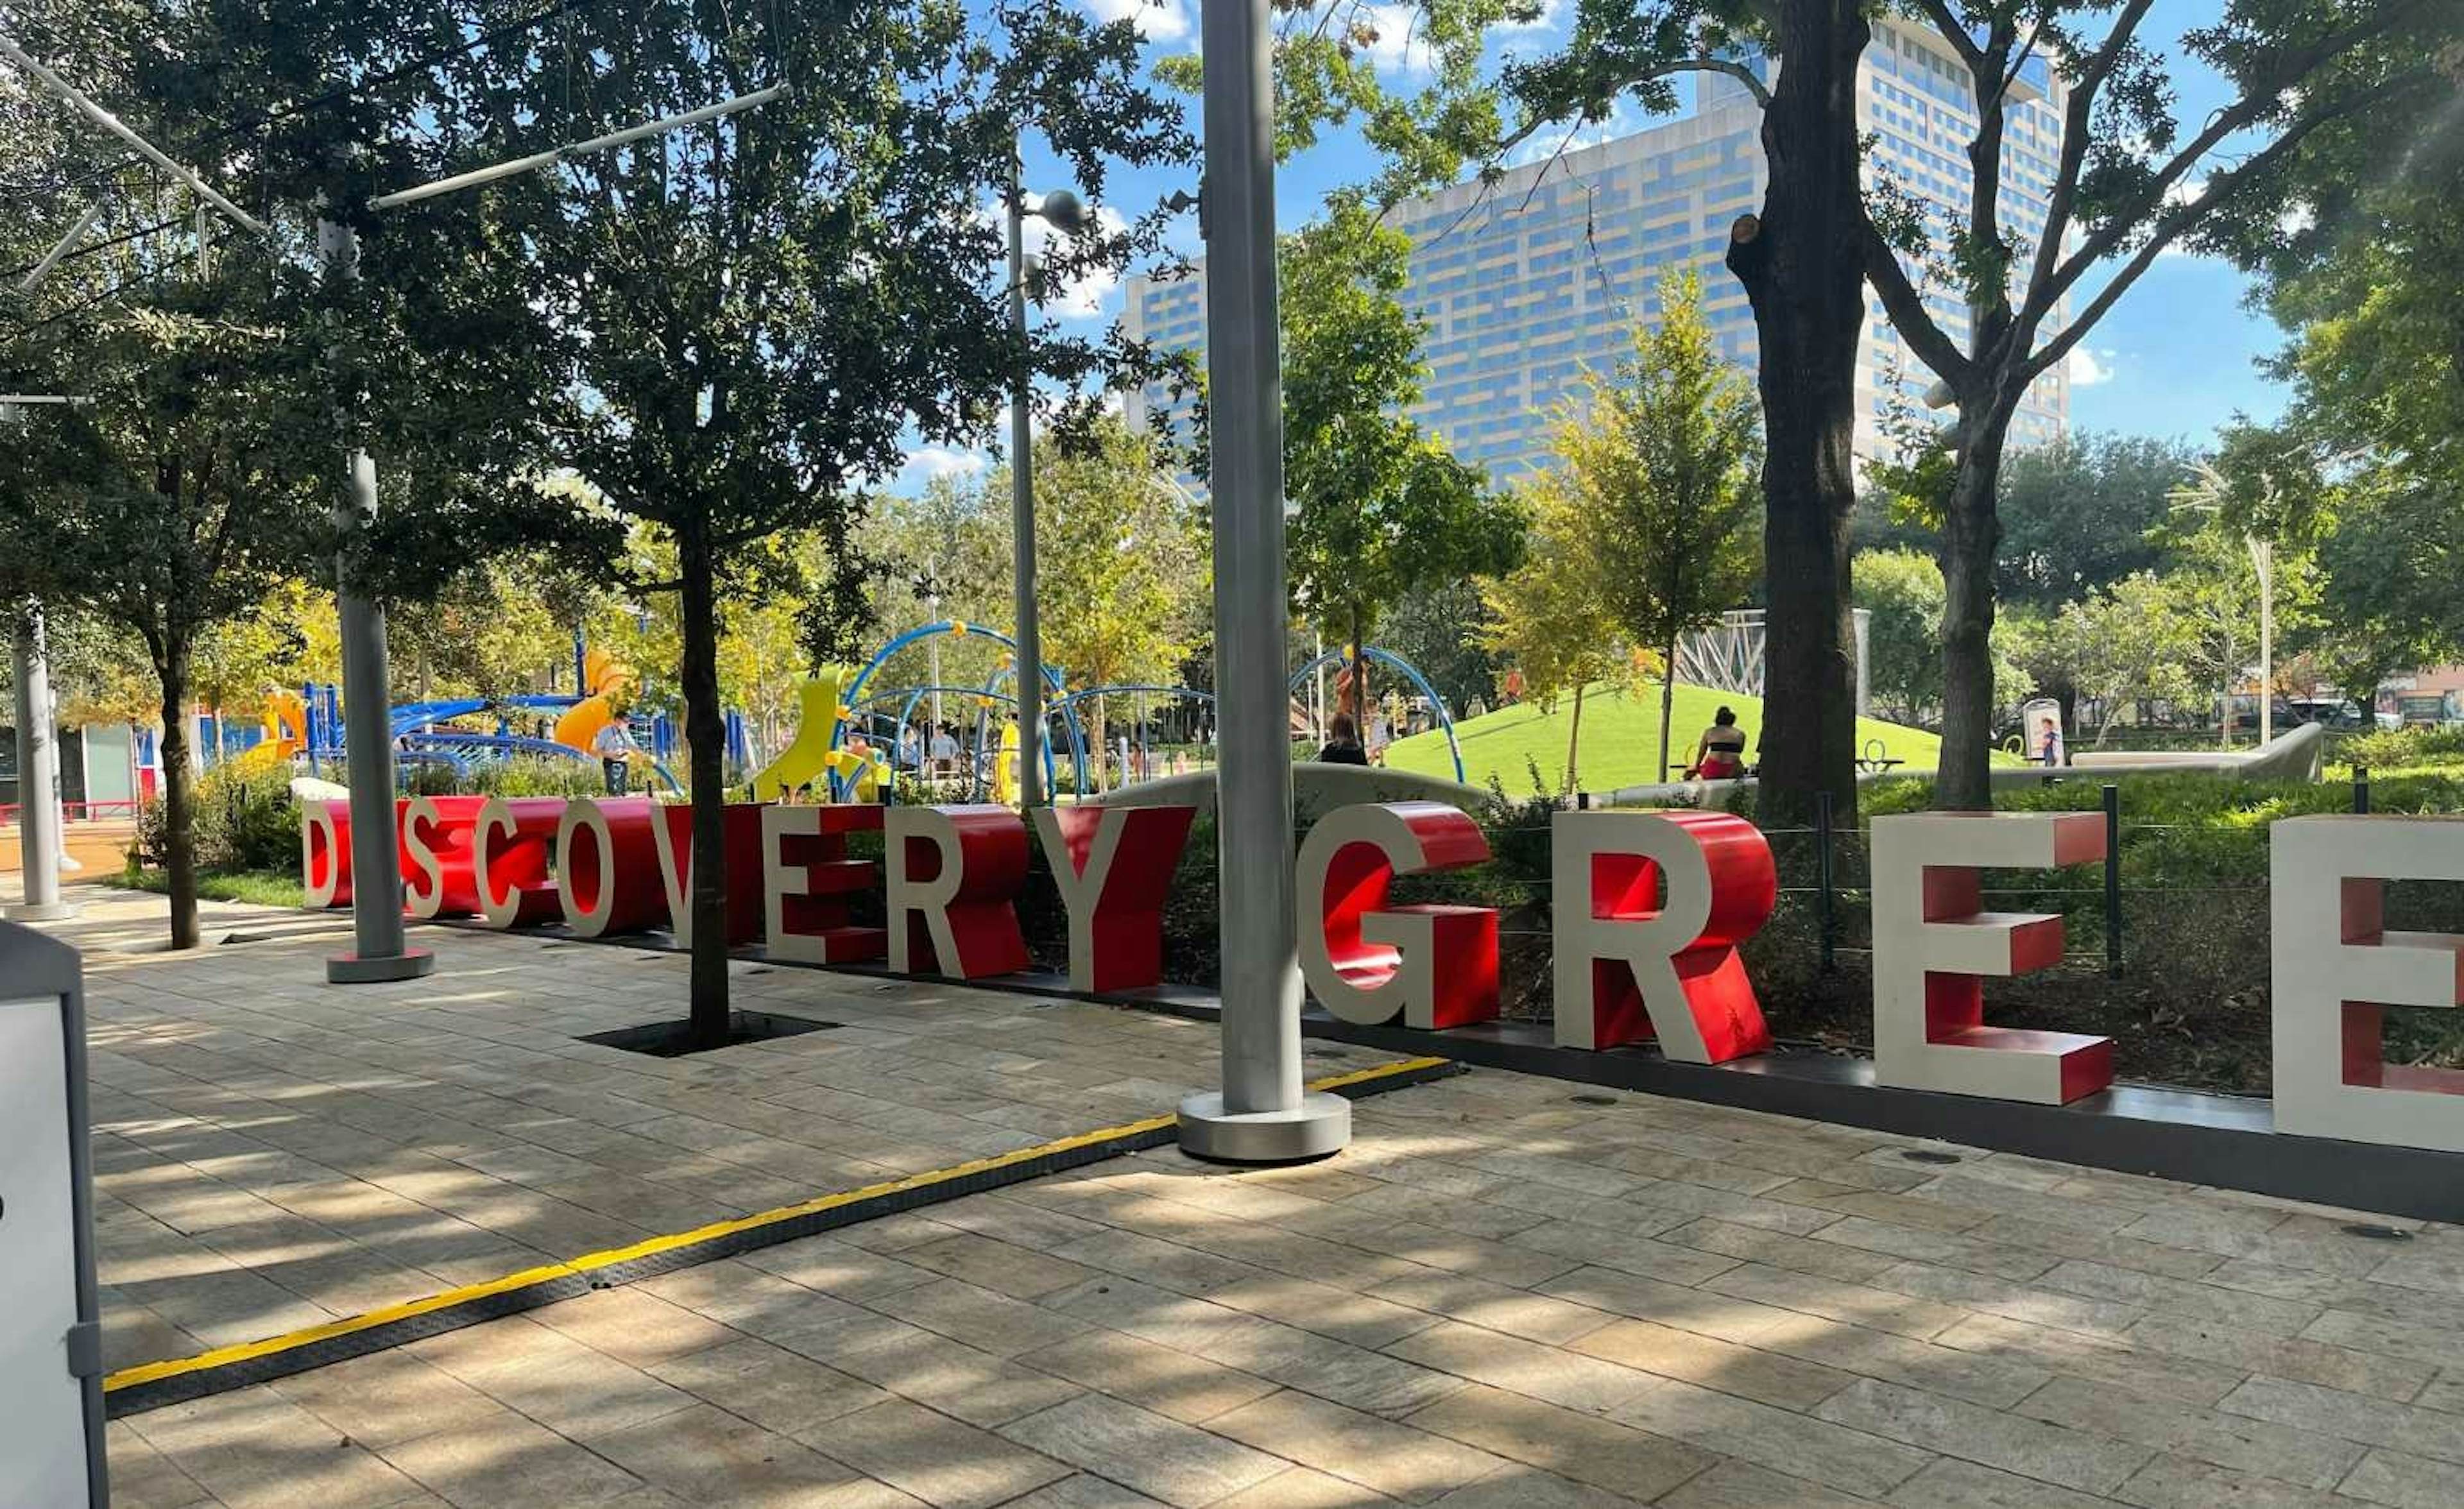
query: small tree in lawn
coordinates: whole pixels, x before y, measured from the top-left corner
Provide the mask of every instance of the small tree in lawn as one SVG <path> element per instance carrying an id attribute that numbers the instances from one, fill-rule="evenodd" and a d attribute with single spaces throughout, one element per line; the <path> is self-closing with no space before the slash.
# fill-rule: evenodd
<path id="1" fill-rule="evenodd" d="M 1689 273 L 1671 276 L 1661 285 L 1661 319 L 1658 327 L 1635 326 L 1632 352 L 1609 378 L 1593 376 L 1588 408 L 1568 413 L 1555 442 L 1564 489 L 1578 513 L 1590 520 L 1604 603 L 1628 643 L 1650 650 L 1661 664 L 1661 779 L 1667 778 L 1677 643 L 1741 602 L 1758 572 L 1758 413 L 1750 384 L 1722 360 L 1702 311 L 1699 280 Z"/>
<path id="2" fill-rule="evenodd" d="M 1181 636 L 1177 602 L 1206 578 L 1206 557 L 1194 510 L 1162 472 L 1153 444 L 1112 419 L 1099 423 L 1088 446 L 1039 445 L 1035 470 L 1039 586 L 1047 607 L 1043 629 L 1045 653 L 1078 688 L 1164 681 L 1193 646 Z M 1098 695 L 1084 703 L 1097 790 L 1104 785 L 1107 699 Z M 1006 496 L 1007 479 L 996 484 Z"/>
<path id="3" fill-rule="evenodd" d="M 1579 739 L 1584 697 L 1590 685 L 1623 674 L 1632 663 L 1621 650 L 1617 622 L 1604 591 L 1591 524 L 1579 494 L 1553 473 L 1542 473 L 1529 490 L 1533 516 L 1524 560 L 1505 577 L 1483 580 L 1480 590 L 1489 614 L 1482 641 L 1522 670 L 1528 694 L 1544 710 L 1571 692 L 1573 707 L 1561 792 L 1578 790 Z"/>
<path id="4" fill-rule="evenodd" d="M 774 84 L 790 91 L 756 107 L 492 187 L 505 252 L 485 273 L 522 280 L 540 317 L 532 337 L 556 353 L 564 462 L 672 549 L 673 575 L 627 585 L 677 596 L 693 802 L 692 1029 L 705 1042 L 728 1031 L 720 641 L 728 592 L 748 582 L 759 543 L 809 529 L 849 546 L 864 487 L 899 470 L 908 445 L 976 443 L 1023 373 L 1070 386 L 1121 364 L 1120 344 L 1036 327 L 1023 346 L 1008 325 L 999 195 L 1008 191 L 1022 132 L 1041 133 L 1076 185 L 1098 198 L 1112 164 L 1156 164 L 1188 155 L 1177 111 L 1140 86 L 1137 34 L 1126 22 L 1099 26 L 1068 8 L 1003 0 L 982 7 L 865 0 L 793 0 L 732 11 L 688 0 L 584 7 L 456 60 L 436 111 L 473 164 L 689 111 Z M 826 606 L 807 622 L 816 656 L 852 635 L 862 576 L 848 549 L 803 595 Z M 1150 227 L 1057 242 L 1046 272 L 1062 280 L 1119 269 L 1149 238 Z M 587 89 L 567 93 L 569 59 L 586 59 Z"/>
<path id="5" fill-rule="evenodd" d="M 2151 700 L 2186 701 L 2194 694 L 2195 683 L 2189 667 L 2199 652 L 2196 625 L 2184 614 L 2172 584 L 2143 571 L 2066 605 L 2047 623 L 2038 653 L 2044 665 L 2100 704 L 2101 719 L 2095 742 L 2101 749 L 2121 710 L 2131 703 Z"/>
<path id="6" fill-rule="evenodd" d="M 1338 197 L 1324 220 L 1287 239 L 1281 251 L 1286 494 L 1297 511 L 1288 535 L 1289 579 L 1294 606 L 1339 633 L 1352 649 L 1353 716 L 1367 736 L 1367 683 L 1360 652 L 1379 612 L 1409 594 L 1474 576 L 1510 571 L 1520 557 L 1524 519 L 1511 501 L 1488 492 L 1482 471 L 1461 462 L 1403 413 L 1419 399 L 1427 369 L 1419 354 L 1427 323 L 1400 303 L 1411 242 L 1354 201 Z"/>
<path id="7" fill-rule="evenodd" d="M 1939 703 L 1940 673 L 1939 632 L 1944 601 L 1944 580 L 1937 561 L 1925 552 L 1900 547 L 1860 551 L 1852 561 L 1855 604 L 1868 613 L 1868 678 L 1876 702 L 1902 722 L 1921 725 Z"/>

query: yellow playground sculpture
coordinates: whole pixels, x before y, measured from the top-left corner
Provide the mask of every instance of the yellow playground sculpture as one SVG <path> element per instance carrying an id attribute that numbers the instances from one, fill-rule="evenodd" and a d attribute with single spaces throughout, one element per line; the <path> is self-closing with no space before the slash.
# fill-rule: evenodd
<path id="1" fill-rule="evenodd" d="M 590 754 L 594 738 L 603 729 L 622 716 L 618 707 L 633 685 L 634 675 L 631 667 L 616 662 L 593 648 L 584 655 L 582 685 L 579 689 L 583 698 L 559 716 L 552 733 L 556 742 Z"/>
<path id="2" fill-rule="evenodd" d="M 307 745 L 307 710 L 304 702 L 297 692 L 275 689 L 265 694 L 262 714 L 264 739 L 229 761 L 234 773 L 254 774 L 284 766 Z"/>
<path id="3" fill-rule="evenodd" d="M 757 801 L 793 797 L 808 788 L 812 800 L 835 800 L 833 776 L 846 782 L 857 801 L 875 800 L 888 772 L 869 749 L 832 749 L 833 737 L 839 724 L 852 718 L 852 711 L 841 701 L 841 690 L 852 672 L 845 665 L 827 665 L 799 689 L 800 723 L 796 736 L 777 757 L 751 779 L 752 794 Z"/>

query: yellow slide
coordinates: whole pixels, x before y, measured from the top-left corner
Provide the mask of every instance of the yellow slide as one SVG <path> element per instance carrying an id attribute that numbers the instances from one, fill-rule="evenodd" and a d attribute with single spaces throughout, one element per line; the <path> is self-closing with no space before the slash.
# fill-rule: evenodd
<path id="1" fill-rule="evenodd" d="M 630 667 L 610 661 L 603 652 L 593 649 L 586 652 L 583 665 L 584 699 L 561 714 L 552 732 L 555 741 L 586 754 L 591 753 L 593 740 L 600 731 L 618 718 L 613 700 L 630 689 L 633 677 Z"/>
<path id="2" fill-rule="evenodd" d="M 306 746 L 306 708 L 298 693 L 278 689 L 266 695 L 262 715 L 265 736 L 259 743 L 227 762 L 233 772 L 243 775 L 255 774 L 284 766 Z"/>
<path id="3" fill-rule="evenodd" d="M 852 713 L 840 700 L 841 689 L 852 674 L 849 667 L 841 665 L 825 666 L 799 689 L 800 722 L 795 739 L 766 767 L 751 778 L 752 793 L 757 800 L 774 800 L 810 785 L 815 798 L 830 800 L 829 783 L 823 777 L 832 774 L 852 782 L 857 799 L 869 800 L 875 796 L 884 774 L 880 763 L 847 750 L 831 750 L 832 737 L 839 724 Z"/>

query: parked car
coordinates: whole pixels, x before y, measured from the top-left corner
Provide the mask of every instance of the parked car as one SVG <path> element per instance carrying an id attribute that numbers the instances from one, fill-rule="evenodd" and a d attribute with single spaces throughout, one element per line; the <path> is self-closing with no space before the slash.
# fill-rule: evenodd
<path id="1" fill-rule="evenodd" d="M 2371 727 L 2376 720 L 2350 697 L 2282 698 L 2277 705 L 2277 722 L 2282 723 L 2318 723 L 2335 731 L 2355 731 Z"/>

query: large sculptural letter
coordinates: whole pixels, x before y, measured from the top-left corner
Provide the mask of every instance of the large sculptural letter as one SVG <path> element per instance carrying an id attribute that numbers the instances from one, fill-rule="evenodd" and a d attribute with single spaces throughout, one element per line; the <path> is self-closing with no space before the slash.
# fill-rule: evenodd
<path id="1" fill-rule="evenodd" d="M 876 886 L 878 867 L 873 862 L 847 858 L 845 847 L 848 832 L 882 829 L 884 808 L 870 804 L 765 805 L 760 816 L 767 946 L 771 958 L 831 965 L 884 957 L 887 948 L 886 929 L 855 926 L 850 920 L 848 897 Z"/>
<path id="2" fill-rule="evenodd" d="M 352 901 L 350 829 L 348 803 L 310 798 L 301 801 L 302 826 L 303 883 L 306 892 L 305 905 L 312 908 L 347 907 Z"/>
<path id="3" fill-rule="evenodd" d="M 761 804 L 730 802 L 722 808 L 726 935 L 730 948 L 748 943 L 761 934 L 764 917 L 763 893 L 758 888 L 764 876 Z M 652 813 L 651 832 L 672 935 L 679 947 L 691 949 L 693 938 L 693 901 L 692 806 L 680 803 L 658 806 Z"/>
<path id="4" fill-rule="evenodd" d="M 891 808 L 886 820 L 890 967 L 897 972 L 970 978 L 1024 971 L 1031 961 L 1011 902 L 1023 886 L 1027 861 L 1026 831 L 1018 813 L 999 805 Z"/>
<path id="5" fill-rule="evenodd" d="M 557 798 L 504 798 L 491 797 L 479 810 L 473 836 L 473 881 L 479 917 L 487 927 L 502 929 L 550 921 L 561 914 L 561 890 L 550 875 L 550 855 L 560 837 L 566 801 Z"/>
<path id="6" fill-rule="evenodd" d="M 1397 875 L 1473 866 L 1491 856 L 1478 822 L 1452 806 L 1433 801 L 1345 806 L 1318 820 L 1299 848 L 1296 871 L 1297 928 L 1303 974 L 1313 996 L 1344 1020 L 1378 1024 L 1401 1012 L 1408 1026 L 1432 1030 L 1495 1017 L 1499 1008 L 1497 925 L 1495 908 L 1456 905 L 1386 905 L 1391 883 Z"/>
<path id="7" fill-rule="evenodd" d="M 2342 1139 L 2464 1152 L 2464 1070 L 2389 1064 L 2385 1061 L 2384 1017 L 2386 1007 L 2453 1008 L 2464 1003 L 2464 935 L 2386 929 L 2382 922 L 2387 880 L 2464 881 L 2464 822 L 2451 817 L 2305 816 L 2277 821 L 2272 831 L 2274 1118 L 2277 1130 Z"/>
<path id="8" fill-rule="evenodd" d="M 474 880 L 474 824 L 488 798 L 472 796 L 421 797 L 403 801 L 399 809 L 402 866 L 406 886 L 406 907 L 411 915 L 423 919 L 470 916 L 479 910 Z"/>
<path id="9" fill-rule="evenodd" d="M 1035 808 L 1040 836 L 1068 918 L 1070 983 L 1081 992 L 1122 992 L 1155 986 L 1162 980 L 1162 908 L 1197 810 L 1192 806 L 1100 807 Z"/>
<path id="10" fill-rule="evenodd" d="M 566 923 L 573 932 L 583 938 L 640 931 L 667 921 L 665 898 L 649 874 L 656 863 L 651 828 L 654 803 L 645 798 L 612 798 L 603 801 L 576 798 L 566 805 L 557 837 L 557 864 Z"/>
<path id="11" fill-rule="evenodd" d="M 1716 1064 L 1770 1049 L 1771 1038 L 1737 948 L 1767 922 L 1776 902 L 1775 867 L 1768 842 L 1751 823 L 1726 813 L 1559 812 L 1551 824 L 1555 1029 L 1560 1045 L 1597 1049 L 1656 1037 L 1668 1060 Z"/>
<path id="12" fill-rule="evenodd" d="M 2064 942 L 2059 915 L 1989 912 L 1982 908 L 1980 868 L 2053 868 L 2098 860 L 2104 855 L 2103 819 L 2101 814 L 1929 813 L 1874 819 L 1870 837 L 1876 1078 L 1882 1084 L 2057 1104 L 2098 1092 L 2111 1082 L 2111 1040 L 2106 1038 L 1990 1026 L 1983 1021 L 1982 979 L 2028 973 L 2058 962 Z"/>

